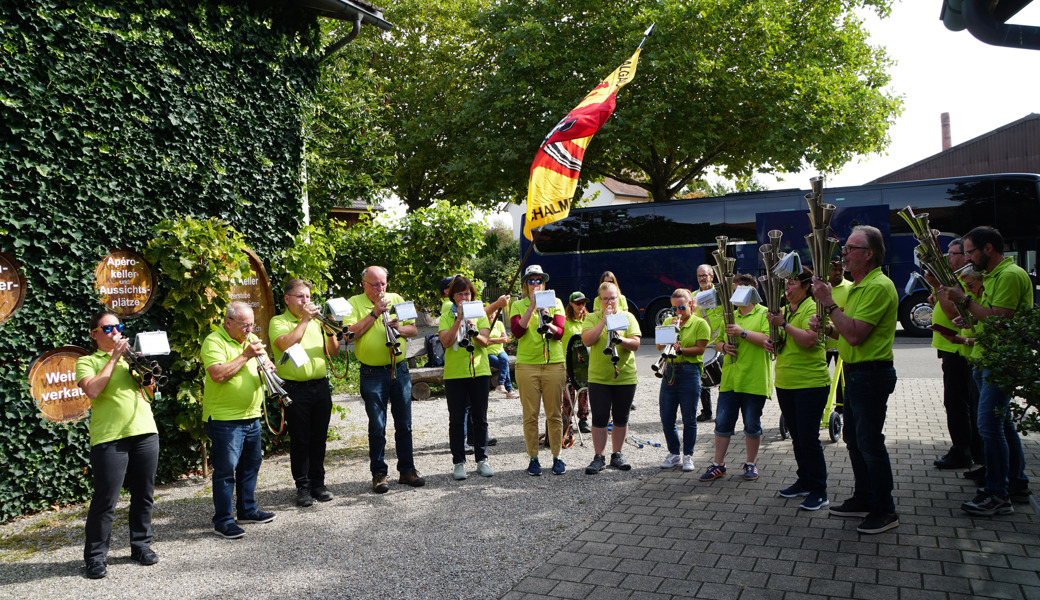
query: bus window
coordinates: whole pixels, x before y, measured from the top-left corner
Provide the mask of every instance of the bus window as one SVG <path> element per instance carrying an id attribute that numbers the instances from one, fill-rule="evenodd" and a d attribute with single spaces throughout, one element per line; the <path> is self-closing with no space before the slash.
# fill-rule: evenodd
<path id="1" fill-rule="evenodd" d="M 719 226 L 722 222 L 724 213 L 722 202 L 683 202 L 679 203 L 662 203 L 655 208 L 657 246 L 679 246 L 695 244 L 714 244 L 716 235 L 721 235 Z"/>
<path id="2" fill-rule="evenodd" d="M 757 214 L 765 212 L 773 212 L 788 209 L 802 209 L 809 210 L 803 196 L 798 205 L 792 196 L 750 197 L 728 197 L 725 207 L 725 227 L 722 234 L 730 237 L 731 241 L 738 241 L 757 242 Z M 808 218 L 803 214 L 799 216 L 792 212 L 792 218 Z"/>
<path id="3" fill-rule="evenodd" d="M 1023 238 L 1036 238 L 1038 223 L 1040 223 L 1040 197 L 1038 197 L 1038 186 L 1036 180 L 1006 180 L 998 183 L 995 191 L 997 202 L 996 218 L 991 222 L 1001 233 L 1005 240 Z M 981 225 L 987 222 L 976 222 Z"/>
<path id="4" fill-rule="evenodd" d="M 572 215 L 571 217 L 547 224 L 534 231 L 536 245 L 538 253 L 554 253 L 575 252 L 581 249 L 580 241 L 582 237 L 582 225 L 585 215 Z"/>
<path id="5" fill-rule="evenodd" d="M 654 240 L 654 206 L 634 206 L 613 208 L 588 214 L 588 231 L 582 247 L 583 251 L 632 249 L 658 245 Z"/>
<path id="6" fill-rule="evenodd" d="M 988 179 L 980 181 L 950 183 L 948 182 L 902 186 L 884 190 L 883 197 L 892 210 L 890 222 L 892 233 L 912 233 L 907 223 L 895 212 L 911 205 L 915 214 L 927 213 L 930 227 L 949 234 L 962 235 L 972 228 L 975 224 L 993 223 L 993 184 Z"/>

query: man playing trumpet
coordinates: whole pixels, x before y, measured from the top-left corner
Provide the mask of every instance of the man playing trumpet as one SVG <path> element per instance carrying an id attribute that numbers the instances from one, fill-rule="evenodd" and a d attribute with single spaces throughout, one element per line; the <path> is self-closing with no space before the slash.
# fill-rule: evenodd
<path id="1" fill-rule="evenodd" d="M 320 321 L 321 309 L 311 302 L 311 283 L 300 279 L 292 279 L 283 287 L 286 312 L 271 318 L 269 332 L 274 348 L 278 376 L 285 380 L 284 387 L 293 402 L 286 407 L 287 426 L 290 437 L 290 457 L 292 474 L 297 490 L 297 505 L 303 507 L 311 506 L 314 500 L 325 502 L 334 498 L 325 485 L 324 459 L 332 405 L 330 385 L 328 380 L 326 354 L 330 357 L 338 355 L 340 348 L 340 339 L 335 333 L 323 331 Z M 291 360 L 282 361 L 282 355 L 294 344 L 300 344 L 308 359 L 306 363 L 297 368 Z"/>

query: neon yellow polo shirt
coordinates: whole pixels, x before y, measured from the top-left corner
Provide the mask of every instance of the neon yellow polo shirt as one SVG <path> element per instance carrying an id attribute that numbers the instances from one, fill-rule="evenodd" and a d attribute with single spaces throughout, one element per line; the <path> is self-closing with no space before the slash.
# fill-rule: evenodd
<path id="1" fill-rule="evenodd" d="M 938 350 L 947 352 L 956 353 L 962 349 L 963 345 L 951 342 L 937 331 L 933 331 L 931 346 Z M 932 319 L 933 324 L 946 327 L 954 331 L 960 330 L 945 313 L 942 309 L 940 304 L 937 301 L 933 308 Z"/>
<path id="2" fill-rule="evenodd" d="M 1020 267 L 1015 264 L 1011 257 L 1006 257 L 991 272 L 983 274 L 983 294 L 980 303 L 984 306 L 990 308 L 997 307 L 1018 312 L 1033 305 L 1033 284 L 1028 274 Z M 985 350 L 979 345 L 975 345 L 972 357 L 979 358 Z M 977 329 L 981 332 L 987 322 L 983 321 Z"/>
<path id="3" fill-rule="evenodd" d="M 845 363 L 852 363 L 870 361 L 893 361 L 893 345 L 897 319 L 898 297 L 894 284 L 878 267 L 865 276 L 863 280 L 851 288 L 844 313 L 849 317 L 872 324 L 874 328 L 863 342 L 857 346 L 851 346 L 843 337 L 839 338 L 838 345 L 839 355 Z"/>
<path id="4" fill-rule="evenodd" d="M 700 340 L 710 341 L 710 328 L 708 322 L 696 315 L 692 315 L 680 328 L 679 335 L 680 348 L 695 347 Z M 674 364 L 683 363 L 702 364 L 703 360 L 703 355 L 688 356 L 685 355 L 676 357 L 668 361 Z M 669 317 L 664 321 L 663 326 L 671 325 L 674 321 L 674 317 Z"/>
<path id="5" fill-rule="evenodd" d="M 91 410 L 89 426 L 90 444 L 95 445 L 143 434 L 158 433 L 149 403 L 143 397 L 142 392 L 124 360 L 120 360 L 116 365 L 108 382 L 97 398 L 91 400 Z M 99 350 L 93 354 L 77 358 L 76 364 L 76 379 L 77 383 L 88 377 L 96 376 L 104 367 L 112 355 Z"/>
<path id="6" fill-rule="evenodd" d="M 771 397 L 773 385 L 772 361 L 764 348 L 756 345 L 738 336 L 736 340 L 738 360 L 734 363 L 731 355 L 725 355 L 722 365 L 722 379 L 720 385 L 720 392 L 732 391 L 762 396 Z M 735 313 L 735 323 L 744 329 L 768 335 L 769 327 L 766 317 L 768 309 L 761 305 L 756 305 L 753 310 L 746 315 L 742 315 L 738 309 Z M 719 332 L 716 342 L 725 342 L 727 338 L 724 329 Z"/>
<path id="7" fill-rule="evenodd" d="M 517 357 L 517 364 L 555 364 L 564 362 L 563 340 L 551 340 L 547 342 L 543 336 L 537 333 L 537 328 L 539 324 L 539 316 L 536 308 L 532 313 L 524 335 L 518 340 Z M 509 313 L 511 323 L 513 315 L 522 317 L 533 300 L 525 297 L 525 299 L 513 302 Z M 566 315 L 562 303 L 557 297 L 555 307 L 549 311 L 551 316 Z M 549 358 L 545 359 L 544 352 L 546 345 L 548 346 Z"/>
<path id="8" fill-rule="evenodd" d="M 359 362 L 371 366 L 385 366 L 391 364 L 392 352 L 386 345 L 386 332 L 383 322 L 382 315 L 373 324 L 361 337 L 354 340 L 354 352 Z M 373 311 L 374 305 L 365 294 L 359 294 L 350 298 L 351 314 L 344 318 L 344 324 L 348 326 L 354 325 Z M 405 301 L 400 295 L 393 293 L 386 293 L 386 298 L 391 306 Z M 405 353 L 398 357 L 393 357 L 393 364 L 404 362 Z M 414 320 L 400 321 L 401 325 L 413 324 Z M 403 347 L 405 343 L 403 338 L 400 341 Z"/>
<path id="9" fill-rule="evenodd" d="M 785 389 L 802 389 L 826 386 L 830 385 L 831 379 L 826 360 L 826 348 L 818 343 L 807 349 L 788 336 L 785 345 L 775 360 L 775 387 Z M 816 302 L 808 297 L 803 300 L 794 314 L 790 314 L 790 306 L 784 307 L 784 317 L 793 329 L 809 329 L 809 320 L 816 312 Z"/>
<path id="10" fill-rule="evenodd" d="M 624 295 L 619 293 L 618 297 L 617 306 L 620 311 L 628 311 L 628 307 L 627 300 Z M 594 296 L 593 305 L 593 311 L 600 311 L 600 301 L 598 294 Z"/>
<path id="11" fill-rule="evenodd" d="M 581 336 L 583 321 L 576 320 L 565 318 L 564 334 L 562 340 L 566 345 L 574 335 Z"/>
<path id="12" fill-rule="evenodd" d="M 836 286 L 832 286 L 832 296 L 833 302 L 843 309 L 846 305 L 847 301 L 848 293 L 852 286 L 852 282 L 843 278 L 840 284 Z M 825 339 L 827 349 L 836 349 L 838 341 L 829 337 Z"/>
<path id="13" fill-rule="evenodd" d="M 636 365 L 634 353 L 618 345 L 617 350 L 619 358 L 618 367 L 618 377 L 614 378 L 614 366 L 609 355 L 602 353 L 607 344 L 607 334 L 606 329 L 589 351 L 588 382 L 610 385 L 625 385 L 637 383 Z M 627 316 L 628 322 L 628 328 L 618 333 L 624 337 L 642 336 L 638 322 L 630 312 L 619 313 Z M 592 329 L 604 318 L 600 312 L 589 313 L 583 323 L 583 332 Z"/>
<path id="14" fill-rule="evenodd" d="M 203 399 L 203 423 L 210 419 L 224 421 L 259 418 L 264 395 L 261 386 L 261 377 L 258 372 L 259 365 L 256 357 L 250 358 L 244 366 L 228 380 L 222 383 L 215 382 L 209 374 L 208 368 L 215 365 L 227 363 L 243 354 L 243 346 L 229 335 L 222 325 L 204 339 L 201 350 L 201 355 L 206 372 Z"/>
<path id="15" fill-rule="evenodd" d="M 490 376 L 490 368 L 487 348 L 481 346 L 474 341 L 474 352 L 472 353 L 460 347 L 455 350 L 455 344 L 445 346 L 444 367 L 444 379 L 460 379 L 484 376 Z M 449 309 L 441 313 L 438 331 L 450 330 L 454 324 L 455 316 Z M 491 329 L 487 317 L 484 316 L 477 320 L 477 327 L 478 331 Z M 470 360 L 471 356 L 473 360 L 473 366 L 475 373 L 470 372 Z"/>
<path id="16" fill-rule="evenodd" d="M 489 337 L 492 338 L 506 337 L 505 328 L 503 322 L 499 319 L 497 319 L 491 329 Z M 504 344 L 489 344 L 486 349 L 488 355 L 497 355 L 504 352 Z"/>
<path id="17" fill-rule="evenodd" d="M 279 364 L 284 353 L 273 343 L 277 338 L 290 333 L 297 327 L 301 319 L 296 317 L 287 309 L 285 312 L 272 318 L 269 325 L 269 334 L 273 347 L 277 374 L 283 379 L 300 382 L 321 379 L 327 376 L 327 362 L 325 354 L 326 337 L 318 321 L 312 319 L 308 324 L 300 343 L 310 360 L 301 367 L 296 368 L 291 360 L 287 359 L 284 364 Z"/>

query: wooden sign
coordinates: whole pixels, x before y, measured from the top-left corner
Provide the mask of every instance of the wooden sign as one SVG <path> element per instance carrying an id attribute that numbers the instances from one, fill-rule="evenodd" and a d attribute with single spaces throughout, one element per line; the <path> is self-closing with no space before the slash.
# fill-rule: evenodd
<path id="1" fill-rule="evenodd" d="M 87 350 L 74 346 L 64 346 L 47 352 L 35 360 L 30 368 L 29 379 L 32 396 L 44 418 L 56 422 L 75 422 L 85 418 L 91 405 L 89 399 L 78 386 L 75 380 L 76 362 L 77 358 L 90 354 Z"/>
<path id="2" fill-rule="evenodd" d="M 0 323 L 2 323 L 21 307 L 25 297 L 26 289 L 26 280 L 13 256 L 5 253 L 0 253 Z"/>
<path id="3" fill-rule="evenodd" d="M 259 337 L 270 350 L 270 343 L 268 331 L 268 326 L 271 319 L 275 315 L 274 302 L 268 276 L 261 261 L 252 251 L 246 250 L 249 262 L 251 273 L 244 281 L 232 282 L 229 302 L 245 302 L 253 309 L 255 322 L 253 333 Z"/>
<path id="4" fill-rule="evenodd" d="M 99 263 L 95 270 L 96 288 L 101 297 L 102 302 L 109 311 L 122 318 L 131 319 L 143 315 L 152 305 L 155 299 L 157 279 L 154 272 L 143 256 L 133 250 L 122 249 L 114 250 Z"/>

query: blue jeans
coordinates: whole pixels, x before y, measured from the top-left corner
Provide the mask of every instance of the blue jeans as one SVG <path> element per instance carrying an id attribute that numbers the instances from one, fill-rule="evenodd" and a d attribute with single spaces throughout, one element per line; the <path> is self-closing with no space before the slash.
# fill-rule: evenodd
<path id="1" fill-rule="evenodd" d="M 687 455 L 692 454 L 697 434 L 697 405 L 701 391 L 701 369 L 698 363 L 681 363 L 673 365 L 667 365 L 662 380 L 659 395 L 660 414 L 663 431 L 669 454 L 680 454 L 680 442 L 676 423 L 677 410 L 681 410 L 683 427 L 682 446 L 682 454 Z"/>
<path id="2" fill-rule="evenodd" d="M 510 379 L 509 364 L 509 360 L 508 356 L 504 351 L 496 355 L 489 353 L 488 358 L 490 366 L 498 370 L 498 385 L 504 386 L 507 392 L 512 390 L 512 384 Z"/>
<path id="3" fill-rule="evenodd" d="M 361 364 L 359 369 L 360 379 L 360 391 L 369 421 L 368 435 L 369 441 L 370 469 L 373 474 L 387 474 L 388 467 L 384 459 L 386 442 L 385 434 L 388 403 L 394 420 L 396 449 L 398 461 L 397 468 L 401 474 L 414 470 L 411 416 L 411 379 L 406 363 L 398 363 L 393 373 L 390 366 L 376 367 Z"/>
<path id="4" fill-rule="evenodd" d="M 983 443 L 986 472 L 985 488 L 987 492 L 1007 497 L 1009 489 L 1020 490 L 1027 488 L 1029 482 L 1024 471 L 1024 455 L 1019 435 L 1010 417 L 1009 405 L 1011 398 L 989 381 L 989 372 L 973 369 L 973 376 L 980 392 L 978 408 L 978 427 Z"/>
<path id="5" fill-rule="evenodd" d="M 894 368 L 876 370 L 858 371 L 845 368 L 844 415 L 843 437 L 848 451 L 855 479 L 854 496 L 871 508 L 871 513 L 895 513 L 895 507 L 892 492 L 894 485 L 890 459 L 885 444 L 884 427 L 887 411 L 887 401 L 895 386 L 896 373 Z"/>
<path id="6" fill-rule="evenodd" d="M 233 523 L 232 510 L 233 492 L 237 492 L 236 512 L 240 519 L 256 513 L 255 487 L 262 458 L 261 433 L 259 419 L 231 421 L 211 420 L 204 422 L 204 430 L 212 442 L 212 457 L 213 469 L 212 482 L 215 513 L 213 519 L 214 525 L 218 527 Z"/>
<path id="7" fill-rule="evenodd" d="M 827 486 L 827 477 L 826 464 L 819 434 L 823 411 L 826 405 L 829 391 L 828 385 L 814 388 L 794 389 L 776 388 L 777 399 L 792 440 L 793 449 L 797 465 L 797 481 L 807 490 L 826 494 Z"/>
<path id="8" fill-rule="evenodd" d="M 761 422 L 761 417 L 766 399 L 764 396 L 731 391 L 720 392 L 717 403 L 715 435 L 721 437 L 731 437 L 734 433 L 738 412 L 743 420 L 745 436 L 749 438 L 761 437 L 763 433 Z"/>

